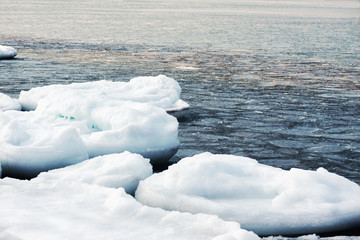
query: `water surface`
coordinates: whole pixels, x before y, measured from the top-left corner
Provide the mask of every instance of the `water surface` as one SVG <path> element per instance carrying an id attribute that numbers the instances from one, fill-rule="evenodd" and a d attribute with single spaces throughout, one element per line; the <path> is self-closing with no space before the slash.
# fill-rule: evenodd
<path id="1" fill-rule="evenodd" d="M 136 76 L 165 74 L 176 79 L 183 89 L 182 98 L 191 105 L 191 109 L 180 122 L 179 130 L 180 148 L 173 161 L 205 151 L 216 153 L 233 154 L 254 158 L 263 163 L 287 169 L 294 167 L 305 169 L 324 168 L 360 183 L 360 24 L 360 5 L 359 1 L 263 1 L 229 0 L 223 1 L 207 0 L 189 1 L 161 0 L 145 1 L 85 0 L 79 1 L 61 0 L 2 0 L 0 4 L 0 44 L 16 47 L 19 54 L 15 60 L 0 62 L 0 91 L 16 98 L 20 91 L 43 85 L 101 80 L 127 81 Z"/>

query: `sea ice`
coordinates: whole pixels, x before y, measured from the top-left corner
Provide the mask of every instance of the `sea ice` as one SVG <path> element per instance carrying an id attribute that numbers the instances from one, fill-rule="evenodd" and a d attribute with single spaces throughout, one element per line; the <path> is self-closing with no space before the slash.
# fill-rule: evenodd
<path id="1" fill-rule="evenodd" d="M 77 128 L 70 126 L 64 126 L 53 124 L 46 119 L 38 116 L 33 112 L 8 111 L 4 112 L 0 111 L 0 162 L 2 167 L 3 173 L 8 176 L 14 176 L 24 178 L 34 177 L 42 171 L 67 166 L 88 159 L 88 154 L 85 146 L 81 138 Z"/>
<path id="2" fill-rule="evenodd" d="M 148 159 L 143 158 L 141 155 L 135 154 L 128 152 L 124 152 L 119 154 L 112 154 L 96 157 L 77 164 L 43 173 L 42 173 L 33 181 L 44 181 L 49 182 L 54 181 L 58 182 L 59 181 L 80 182 L 114 188 L 119 188 L 121 187 L 125 189 L 126 193 L 130 194 L 134 194 L 140 180 L 147 178 L 152 174 L 152 167 Z"/>
<path id="3" fill-rule="evenodd" d="M 80 100 L 86 101 L 90 99 L 97 103 L 106 104 L 110 103 L 114 106 L 119 106 L 127 102 L 136 102 L 147 103 L 164 109 L 170 112 L 179 111 L 186 109 L 190 106 L 187 103 L 180 99 L 181 89 L 177 81 L 164 75 L 160 75 L 156 77 L 137 77 L 132 79 L 128 82 L 115 82 L 103 80 L 99 81 L 79 83 L 75 83 L 67 85 L 52 85 L 34 88 L 20 93 L 19 100 L 24 110 L 34 110 L 37 106 L 40 100 L 53 103 L 58 103 L 66 99 L 69 105 L 70 101 L 74 105 L 78 104 L 79 99 Z"/>
<path id="4" fill-rule="evenodd" d="M 0 45 L 0 59 L 7 59 L 14 58 L 17 54 L 17 52 L 13 47 Z"/>
<path id="5" fill-rule="evenodd" d="M 90 98 L 83 98 L 79 97 L 76 102 L 73 102 L 75 96 L 66 98 L 59 102 L 53 101 L 40 100 L 38 106 L 34 112 L 39 115 L 44 116 L 48 116 L 59 125 L 69 125 L 78 128 L 89 155 L 91 157 L 120 152 L 127 151 L 140 154 L 147 158 L 150 158 L 153 164 L 157 164 L 164 163 L 175 154 L 179 146 L 178 135 L 178 123 L 176 119 L 168 114 L 162 109 L 146 103 L 130 102 L 123 102 L 117 105 L 110 101 L 100 101 Z"/>
<path id="6" fill-rule="evenodd" d="M 114 174 L 118 174 L 120 179 L 125 169 L 121 167 L 115 172 L 108 171 L 109 164 L 115 163 L 111 160 L 115 155 L 108 157 L 91 159 L 77 167 L 71 167 L 43 173 L 38 177 L 28 181 L 24 181 L 8 178 L 0 179 L 0 239 L 76 239 L 83 240 L 102 239 L 116 240 L 123 239 L 170 239 L 175 240 L 179 239 L 248 240 L 259 240 L 258 236 L 251 232 L 241 229 L 238 223 L 225 221 L 213 215 L 184 213 L 145 206 L 138 202 L 121 188 L 114 188 L 97 183 L 95 179 L 106 179 L 107 175 L 115 181 Z M 140 159 L 139 156 L 125 153 L 120 156 L 124 159 L 131 158 L 128 163 L 134 160 L 133 158 Z M 99 162 L 106 164 L 104 168 L 96 169 Z M 91 169 L 93 176 L 89 173 L 81 173 Z M 98 175 L 97 171 L 106 171 Z"/>
<path id="7" fill-rule="evenodd" d="M 166 109 L 173 110 L 178 107 L 181 88 L 175 80 L 161 75 L 157 77 L 146 77 L 134 78 L 128 83 L 104 81 L 81 83 L 66 85 L 54 85 L 32 89 L 26 92 L 21 92 L 19 101 L 22 105 L 23 110 L 34 110 L 26 112 L 5 111 L 0 115 L 0 146 L 5 146 L 0 149 L 0 162 L 3 166 L 3 174 L 14 177 L 17 171 L 23 177 L 36 176 L 39 172 L 76 163 L 85 159 L 108 154 L 128 151 L 139 154 L 150 159 L 152 164 L 164 164 L 176 153 L 179 146 L 178 135 L 178 123 L 176 118 L 168 114 Z"/>
<path id="8" fill-rule="evenodd" d="M 243 157 L 228 155 L 216 155 L 209 153 L 205 153 L 183 159 L 175 165 L 170 166 L 168 170 L 151 176 L 140 183 L 135 195 L 137 200 L 144 204 L 169 210 L 177 210 L 182 212 L 215 214 L 225 220 L 238 221 L 244 229 L 253 231 L 260 235 L 295 235 L 341 230 L 360 225 L 360 187 L 355 183 L 321 168 L 315 171 L 303 170 L 294 168 L 288 171 L 273 167 L 260 164 L 255 160 Z"/>
<path id="9" fill-rule="evenodd" d="M 11 110 L 21 110 L 21 106 L 17 99 L 14 99 L 5 94 L 1 93 L 0 94 L 0 110 L 4 111 Z"/>

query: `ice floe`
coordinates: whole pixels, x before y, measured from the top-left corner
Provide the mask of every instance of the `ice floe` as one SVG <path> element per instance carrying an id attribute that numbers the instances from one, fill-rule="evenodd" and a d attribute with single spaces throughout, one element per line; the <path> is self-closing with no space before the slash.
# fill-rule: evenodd
<path id="1" fill-rule="evenodd" d="M 21 110 L 21 106 L 17 99 L 14 99 L 5 94 L 1 93 L 0 94 L 0 110 L 4 111 L 11 110 Z"/>
<path id="2" fill-rule="evenodd" d="M 9 59 L 13 58 L 17 55 L 17 51 L 12 47 L 8 46 L 0 45 L 0 59 Z"/>
<path id="3" fill-rule="evenodd" d="M 40 174 L 34 181 L 44 181 L 48 182 L 52 181 L 56 182 L 60 181 L 79 182 L 98 185 L 106 187 L 117 188 L 123 187 L 127 194 L 134 194 L 140 180 L 142 180 L 148 177 L 152 174 L 152 166 L 149 161 L 138 154 L 133 154 L 129 152 L 125 152 L 117 154 L 111 154 L 97 157 L 84 161 L 80 163 L 63 168 Z"/>
<path id="4" fill-rule="evenodd" d="M 168 114 L 164 109 L 145 103 L 125 101 L 114 103 L 110 101 L 98 101 L 90 97 L 86 98 L 79 98 L 77 102 L 73 102 L 75 97 L 69 97 L 60 102 L 54 101 L 40 101 L 34 112 L 39 115 L 44 116 L 48 116 L 59 125 L 68 125 L 76 127 L 79 130 L 90 157 L 126 151 L 137 153 L 151 159 L 154 164 L 164 163 L 175 154 L 179 146 L 178 135 L 178 123 L 176 119 Z"/>
<path id="5" fill-rule="evenodd" d="M 80 83 L 75 83 L 67 85 L 53 85 L 34 88 L 20 93 L 19 100 L 24 110 L 34 110 L 40 101 L 51 102 L 48 104 L 57 103 L 54 108 L 58 108 L 60 102 L 67 100 L 68 104 L 72 103 L 74 105 L 89 100 L 103 104 L 110 104 L 114 106 L 119 106 L 129 101 L 133 102 L 146 103 L 162 108 L 170 112 L 179 111 L 189 108 L 187 103 L 180 99 L 181 89 L 177 81 L 164 75 L 160 75 L 155 77 L 137 77 L 132 79 L 128 82 L 114 82 L 105 80 L 99 81 Z"/>
<path id="6" fill-rule="evenodd" d="M 76 127 L 59 125 L 52 123 L 46 118 L 39 117 L 33 112 L 7 111 L 4 112 L 0 111 L 0 162 L 2 167 L 3 173 L 8 176 L 14 176 L 22 178 L 34 177 L 42 171 L 67 166 L 88 159 L 88 154 L 84 143 L 81 139 L 79 131 Z"/>
<path id="7" fill-rule="evenodd" d="M 140 154 L 145 157 L 150 159 L 152 164 L 164 164 L 176 153 L 179 146 L 178 135 L 178 123 L 176 118 L 168 114 L 167 110 L 172 111 L 176 109 L 182 110 L 181 106 L 183 102 L 180 98 L 181 87 L 174 79 L 161 75 L 157 77 L 142 77 L 133 79 L 128 83 L 104 81 L 81 83 L 66 85 L 54 85 L 36 88 L 21 92 L 19 99 L 23 109 L 28 111 L 5 111 L 0 114 L 0 162 L 3 166 L 3 173 L 8 176 L 15 176 L 16 171 L 25 177 L 32 177 L 43 171 L 65 166 L 90 158 L 102 155 L 127 151 Z"/>
<path id="8" fill-rule="evenodd" d="M 43 173 L 38 177 L 28 181 L 24 181 L 8 178 L 0 179 L 0 239 L 80 239 L 88 240 L 95 239 L 135 239 L 177 239 L 250 240 L 256 240 L 260 238 L 254 233 L 241 229 L 238 223 L 223 220 L 214 215 L 181 213 L 176 211 L 168 211 L 158 208 L 153 208 L 143 205 L 126 193 L 122 187 L 114 188 L 92 181 L 99 178 L 97 171 L 106 171 L 100 174 L 104 180 L 107 175 L 111 178 L 110 182 L 116 179 L 114 175 L 118 174 L 120 179 L 122 174 L 127 175 L 127 170 L 121 166 L 121 161 L 112 161 L 114 156 L 94 159 L 82 163 L 80 167 L 71 167 Z M 132 156 L 128 153 L 124 153 L 120 158 L 133 158 L 140 159 L 139 156 Z M 113 167 L 119 171 L 110 172 L 108 167 L 113 164 L 117 165 Z M 100 160 L 101 165 L 105 164 L 104 168 L 96 167 Z M 129 165 L 135 159 L 130 159 L 125 165 Z M 92 172 L 83 173 L 85 169 Z M 80 175 L 77 180 L 75 175 Z"/>
<path id="9" fill-rule="evenodd" d="M 315 171 L 297 169 L 285 170 L 260 164 L 256 160 L 232 155 L 217 155 L 209 153 L 205 153 L 183 159 L 175 165 L 170 166 L 168 170 L 151 176 L 140 183 L 135 195 L 137 200 L 144 204 L 169 210 L 177 210 L 182 212 L 215 214 L 225 220 L 238 221 L 242 228 L 253 231 L 260 235 L 295 235 L 326 232 L 346 229 L 352 227 L 360 226 L 360 187 L 355 183 L 322 168 Z"/>

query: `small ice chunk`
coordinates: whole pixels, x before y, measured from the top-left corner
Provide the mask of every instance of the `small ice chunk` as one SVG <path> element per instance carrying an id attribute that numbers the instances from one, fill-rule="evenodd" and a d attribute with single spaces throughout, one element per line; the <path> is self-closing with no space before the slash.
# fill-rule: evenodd
<path id="1" fill-rule="evenodd" d="M 171 166 L 165 171 L 151 176 L 140 183 L 135 195 L 137 200 L 149 206 L 184 212 L 216 214 L 223 219 L 239 222 L 243 228 L 253 231 L 260 235 L 279 235 L 319 233 L 346 229 L 352 227 L 360 226 L 360 187 L 347 179 L 321 168 L 316 171 L 303 170 L 294 168 L 289 171 L 260 164 L 256 160 L 232 155 L 216 155 L 209 153 L 205 153 L 186 158 Z"/>
<path id="2" fill-rule="evenodd" d="M 124 152 L 119 154 L 113 154 L 101 156 L 87 160 L 77 164 L 63 168 L 54 170 L 40 174 L 34 181 L 69 181 L 73 182 L 77 181 L 89 184 L 95 184 L 101 186 L 115 188 L 123 187 L 128 194 L 134 194 L 139 182 L 152 174 L 152 167 L 148 159 L 143 158 L 141 155 L 135 154 L 128 152 Z"/>
<path id="3" fill-rule="evenodd" d="M 11 110 L 21 110 L 21 106 L 18 100 L 16 99 L 14 99 L 5 94 L 1 93 L 0 94 L 0 110 L 4 111 Z"/>
<path id="4" fill-rule="evenodd" d="M 13 47 L 0 45 L 0 59 L 9 59 L 14 58 L 17 54 L 17 52 Z"/>

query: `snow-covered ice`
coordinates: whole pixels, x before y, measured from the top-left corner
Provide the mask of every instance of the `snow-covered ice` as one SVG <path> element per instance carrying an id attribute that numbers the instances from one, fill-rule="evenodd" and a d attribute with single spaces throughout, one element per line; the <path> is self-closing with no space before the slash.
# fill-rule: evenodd
<path id="1" fill-rule="evenodd" d="M 128 83 L 104 81 L 81 83 L 66 85 L 57 85 L 35 88 L 25 92 L 21 92 L 19 100 L 23 109 L 32 111 L 5 111 L 0 114 L 0 162 L 3 166 L 3 173 L 9 176 L 16 176 L 17 171 L 24 177 L 35 177 L 39 172 L 72 164 L 90 158 L 102 155 L 127 151 L 140 154 L 145 157 L 150 159 L 152 164 L 164 164 L 176 153 L 179 146 L 178 135 L 178 124 L 177 119 L 167 113 L 167 109 L 173 110 L 181 104 L 180 94 L 181 88 L 174 79 L 161 75 L 157 77 L 146 77 L 134 78 Z"/>
<path id="2" fill-rule="evenodd" d="M 1 93 L 0 94 L 0 110 L 4 111 L 11 110 L 21 110 L 21 106 L 18 100 L 16 99 L 14 99 L 5 94 Z"/>
<path id="3" fill-rule="evenodd" d="M 108 105 L 119 106 L 124 104 L 124 102 L 136 102 L 147 103 L 164 109 L 170 112 L 179 111 L 183 110 L 189 107 L 187 103 L 180 99 L 181 89 L 177 81 L 164 75 L 160 75 L 155 77 L 137 77 L 132 79 L 128 82 L 115 82 L 103 80 L 99 81 L 80 83 L 75 83 L 67 85 L 53 85 L 34 88 L 20 93 L 19 100 L 24 110 L 35 110 L 40 101 L 49 102 L 48 106 L 56 103 L 56 107 L 52 108 L 60 108 L 59 103 L 66 100 L 67 104 L 71 104 L 75 105 L 81 103 L 90 99 L 94 102 Z"/>
<path id="4" fill-rule="evenodd" d="M 34 112 L 6 111 L 4 112 L 0 111 L 0 162 L 4 173 L 9 176 L 14 176 L 27 178 L 36 176 L 42 171 L 62 167 L 88 159 L 88 154 L 85 145 L 81 139 L 80 134 L 77 128 L 70 126 L 63 126 L 54 124 L 48 121 L 48 119 L 37 116 Z"/>
<path id="5" fill-rule="evenodd" d="M 53 170 L 49 172 L 40 174 L 35 181 L 44 181 L 48 182 L 53 181 L 57 182 L 62 181 L 80 182 L 98 185 L 106 187 L 119 188 L 121 187 L 125 189 L 126 193 L 130 194 L 134 194 L 140 180 L 147 178 L 152 174 L 152 166 L 149 161 L 138 154 L 133 154 L 129 152 L 122 152 L 124 153 L 106 155 L 93 158 L 74 165 L 59 169 Z"/>
<path id="6" fill-rule="evenodd" d="M 243 157 L 228 155 L 217 155 L 209 153 L 202 153 L 182 160 L 165 171 L 151 176 L 140 183 L 135 195 L 137 200 L 144 204 L 169 210 L 177 210 L 183 212 L 215 214 L 226 220 L 236 221 L 240 223 L 242 228 L 253 231 L 260 235 L 278 235 L 318 233 L 345 229 L 351 227 L 360 226 L 360 187 L 355 183 L 322 168 L 315 171 L 297 169 L 285 170 L 260 164 L 255 160 Z"/>
<path id="7" fill-rule="evenodd" d="M 96 106 L 96 102 L 88 101 L 81 105 L 84 109 L 76 109 L 72 113 L 71 103 L 67 106 L 70 111 L 62 112 L 59 121 L 70 125 L 77 126 L 80 130 L 81 136 L 87 148 L 90 157 L 119 152 L 128 151 L 140 154 L 152 160 L 152 163 L 161 163 L 165 162 L 175 154 L 179 146 L 178 135 L 178 122 L 175 118 L 167 114 L 165 110 L 145 103 L 127 102 L 118 106 L 110 106 L 100 105 Z M 40 106 L 35 111 L 41 111 L 45 109 Z M 81 111 L 86 109 L 84 115 Z M 54 113 L 54 117 L 58 114 Z"/>
<path id="8" fill-rule="evenodd" d="M 0 59 L 8 59 L 13 58 L 17 55 L 17 51 L 12 47 L 8 46 L 0 45 Z"/>
<path id="9" fill-rule="evenodd" d="M 117 102 L 112 102 L 108 100 L 101 101 L 90 97 L 82 97 L 80 95 L 65 98 L 61 101 L 44 100 L 40 100 L 35 113 L 42 116 L 48 116 L 55 122 L 60 125 L 69 125 L 78 128 L 90 157 L 126 151 L 137 153 L 151 159 L 153 164 L 163 163 L 172 157 L 177 151 L 179 145 L 178 136 L 178 124 L 177 119 L 166 113 L 164 109 L 145 103 L 127 101 Z"/>
<path id="10" fill-rule="evenodd" d="M 94 82 L 77 83 L 66 85 L 53 85 L 35 88 L 20 93 L 19 100 L 24 110 L 32 110 L 43 115 L 48 115 L 57 119 L 79 128 L 84 142 L 91 157 L 117 152 L 128 151 L 138 153 L 152 160 L 152 163 L 164 163 L 176 153 L 179 145 L 177 134 L 178 123 L 176 119 L 168 115 L 166 111 L 182 110 L 189 105 L 180 99 L 181 89 L 178 83 L 173 79 L 162 75 L 155 77 L 140 77 L 134 78 L 127 82 L 98 81 Z"/>
<path id="11" fill-rule="evenodd" d="M 112 157 L 91 159 L 87 162 L 81 163 L 81 167 L 71 167 L 43 173 L 38 177 L 28 181 L 24 181 L 8 178 L 0 179 L 0 239 L 77 239 L 81 240 L 102 239 L 116 240 L 123 239 L 170 239 L 174 240 L 179 239 L 248 240 L 256 240 L 260 238 L 254 233 L 241 229 L 238 223 L 225 221 L 213 215 L 184 213 L 145 206 L 138 202 L 121 188 L 115 188 L 96 183 L 85 176 L 92 178 L 90 172 L 83 174 L 83 169 L 94 170 L 94 179 L 98 179 L 97 164 L 100 160 L 106 166 L 101 178 L 106 179 L 107 174 L 112 179 L 116 178 L 114 174 L 118 174 L 120 178 L 125 169 L 121 167 L 115 172 L 108 171 L 107 165 L 113 163 Z M 121 158 L 139 158 L 128 153 L 124 153 Z M 79 180 L 74 176 L 80 175 Z M 121 164 L 117 160 L 115 164 Z M 131 159 L 126 165 L 131 163 Z"/>

